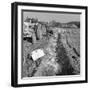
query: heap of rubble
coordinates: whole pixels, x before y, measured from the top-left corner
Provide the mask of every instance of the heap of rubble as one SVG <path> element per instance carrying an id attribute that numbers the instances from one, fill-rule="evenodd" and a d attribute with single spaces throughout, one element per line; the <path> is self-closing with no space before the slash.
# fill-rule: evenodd
<path id="1" fill-rule="evenodd" d="M 44 22 L 41 22 L 36 19 L 32 18 L 28 18 L 24 21 L 23 34 L 23 71 L 22 77 L 42 76 L 44 76 L 67 75 L 80 74 L 80 41 L 77 40 L 76 37 L 79 39 L 76 35 L 78 35 L 79 30 L 74 28 L 75 29 L 68 29 L 57 27 L 53 27 L 48 24 Z M 40 55 L 38 55 L 39 50 L 40 51 L 43 53 Z M 74 32 L 74 35 L 72 34 L 74 31 L 78 33 L 75 34 Z M 37 56 L 37 57 L 34 56 L 34 52 Z M 75 35 L 75 39 L 74 37 Z"/>

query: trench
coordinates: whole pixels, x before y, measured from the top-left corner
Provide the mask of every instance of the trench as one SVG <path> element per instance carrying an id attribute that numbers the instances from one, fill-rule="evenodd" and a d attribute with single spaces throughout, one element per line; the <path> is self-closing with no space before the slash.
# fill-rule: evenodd
<path id="1" fill-rule="evenodd" d="M 69 56 L 68 58 L 67 53 L 64 47 L 62 42 L 61 41 L 61 34 L 59 32 L 58 36 L 57 45 L 56 51 L 57 55 L 56 54 L 57 62 L 62 68 L 62 71 L 57 73 L 57 75 L 73 75 L 73 71 L 74 71 L 73 67 L 71 66 Z"/>

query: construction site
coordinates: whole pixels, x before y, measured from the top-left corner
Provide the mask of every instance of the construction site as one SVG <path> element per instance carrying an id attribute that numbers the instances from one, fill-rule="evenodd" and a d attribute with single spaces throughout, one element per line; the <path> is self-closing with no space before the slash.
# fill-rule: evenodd
<path id="1" fill-rule="evenodd" d="M 71 75 L 79 75 L 80 73 L 80 26 L 73 23 L 65 24 L 54 23 L 42 22 L 37 19 L 33 18 L 28 18 L 28 16 L 24 22 L 23 21 L 22 40 L 23 45 L 22 67 L 22 78 L 29 77 L 33 77 L 50 76 L 54 76 Z"/>

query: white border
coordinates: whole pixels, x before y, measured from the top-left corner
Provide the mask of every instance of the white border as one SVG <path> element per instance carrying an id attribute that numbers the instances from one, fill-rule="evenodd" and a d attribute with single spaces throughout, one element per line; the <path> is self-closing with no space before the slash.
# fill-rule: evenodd
<path id="1" fill-rule="evenodd" d="M 18 84 L 28 84 L 32 83 L 30 84 L 35 83 L 42 83 L 53 82 L 57 82 L 70 81 L 74 81 L 85 80 L 85 10 L 77 9 L 72 9 L 68 8 L 70 9 L 66 8 L 57 8 L 43 7 L 29 6 L 18 6 Z M 21 11 L 22 9 L 31 10 L 43 10 L 48 11 L 46 10 L 53 11 L 62 11 L 66 12 L 64 11 L 69 12 L 78 12 L 82 13 L 80 17 L 81 26 L 79 27 L 81 27 L 80 30 L 80 43 L 81 47 L 80 45 L 80 50 L 84 50 L 82 51 L 81 52 L 81 60 L 80 58 L 81 62 L 80 61 L 81 65 L 81 71 L 80 75 L 70 76 L 60 76 L 54 77 L 56 76 L 48 77 L 42 77 L 38 78 L 40 77 L 35 78 L 33 77 L 29 79 L 28 78 L 22 79 L 21 78 Z"/>

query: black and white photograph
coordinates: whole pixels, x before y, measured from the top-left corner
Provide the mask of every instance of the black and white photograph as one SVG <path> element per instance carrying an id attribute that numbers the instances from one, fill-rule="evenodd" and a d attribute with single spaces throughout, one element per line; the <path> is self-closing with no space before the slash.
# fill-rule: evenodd
<path id="1" fill-rule="evenodd" d="M 81 6 L 56 5 L 56 6 L 52 4 L 44 4 L 24 3 L 13 3 L 12 6 L 12 22 L 14 23 L 12 27 L 13 31 L 13 35 L 12 36 L 14 41 L 12 45 L 13 49 L 12 72 L 13 70 L 12 77 L 12 86 L 30 86 L 45 85 L 58 84 L 79 83 L 87 82 L 87 32 L 87 7 Z"/>
<path id="2" fill-rule="evenodd" d="M 80 73 L 80 13 L 76 14 L 59 12 L 57 13 L 43 12 L 27 11 L 23 11 L 22 15 L 23 20 L 22 41 L 23 46 L 22 51 L 23 51 L 22 65 L 22 78 L 27 77 L 36 77 L 49 76 L 53 76 L 72 75 L 79 75 Z"/>

